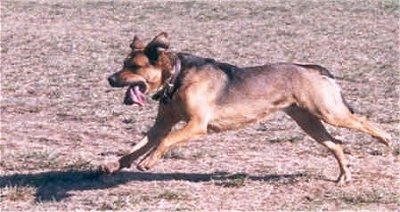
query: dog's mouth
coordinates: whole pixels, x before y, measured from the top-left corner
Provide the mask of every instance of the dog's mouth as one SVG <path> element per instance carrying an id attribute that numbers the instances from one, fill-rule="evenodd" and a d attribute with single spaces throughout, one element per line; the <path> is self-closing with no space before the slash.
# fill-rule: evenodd
<path id="1" fill-rule="evenodd" d="M 146 89 L 146 85 L 142 84 L 133 84 L 129 86 L 126 92 L 124 99 L 124 104 L 129 105 L 131 105 L 136 104 L 140 106 L 144 106 L 146 102 L 146 98 L 145 93 Z"/>

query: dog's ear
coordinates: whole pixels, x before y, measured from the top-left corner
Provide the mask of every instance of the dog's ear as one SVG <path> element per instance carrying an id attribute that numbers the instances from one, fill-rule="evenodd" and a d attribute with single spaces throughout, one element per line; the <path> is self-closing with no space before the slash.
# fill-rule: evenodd
<path id="1" fill-rule="evenodd" d="M 146 46 L 144 51 L 145 51 L 146 54 L 151 61 L 156 61 L 161 53 L 165 51 L 169 48 L 169 44 L 168 35 L 166 32 L 163 32 L 158 35 Z"/>
<path id="2" fill-rule="evenodd" d="M 141 39 L 139 39 L 139 37 L 135 35 L 131 44 L 130 45 L 131 49 L 134 50 L 141 50 L 145 48 L 145 45 Z"/>

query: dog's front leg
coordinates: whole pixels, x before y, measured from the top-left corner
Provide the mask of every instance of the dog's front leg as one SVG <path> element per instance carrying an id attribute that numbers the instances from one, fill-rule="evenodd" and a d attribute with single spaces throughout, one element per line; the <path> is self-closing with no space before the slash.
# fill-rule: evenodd
<path id="1" fill-rule="evenodd" d="M 164 106 L 160 106 L 156 121 L 153 127 L 149 131 L 144 138 L 139 141 L 138 143 L 134 145 L 129 154 L 123 156 L 116 162 L 109 163 L 105 165 L 100 166 L 100 171 L 110 174 L 114 173 L 124 168 L 129 168 L 133 162 L 143 155 L 156 147 L 171 130 L 171 129 L 179 120 L 179 116 L 174 115 L 173 111 L 169 108 Z"/>
<path id="2" fill-rule="evenodd" d="M 177 145 L 181 145 L 190 140 L 201 136 L 207 134 L 207 128 L 202 121 L 198 120 L 190 120 L 185 127 L 181 129 L 171 133 L 163 139 L 157 147 L 151 152 L 138 164 L 137 168 L 142 171 L 148 170 L 153 167 L 162 156 L 172 147 Z"/>
<path id="3" fill-rule="evenodd" d="M 117 161 L 104 164 L 99 167 L 100 171 L 108 174 L 112 174 L 124 168 L 129 168 L 134 160 L 141 155 L 146 153 L 149 149 L 150 150 L 151 146 L 149 143 L 149 139 L 147 135 L 141 139 L 132 149 L 129 154 L 126 155 L 122 157 Z"/>

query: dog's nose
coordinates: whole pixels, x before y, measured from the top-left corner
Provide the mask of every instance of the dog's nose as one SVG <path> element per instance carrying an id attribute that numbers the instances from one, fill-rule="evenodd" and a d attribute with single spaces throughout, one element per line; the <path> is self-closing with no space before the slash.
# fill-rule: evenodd
<path id="1" fill-rule="evenodd" d="M 110 75 L 112 76 L 108 77 L 108 81 L 110 85 L 110 86 L 115 87 L 117 87 L 118 83 L 117 77 L 114 75 Z"/>

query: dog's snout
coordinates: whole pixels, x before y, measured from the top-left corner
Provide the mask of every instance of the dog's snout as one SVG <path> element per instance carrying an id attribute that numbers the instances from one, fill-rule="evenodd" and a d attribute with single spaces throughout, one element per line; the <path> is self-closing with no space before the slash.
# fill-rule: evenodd
<path id="1" fill-rule="evenodd" d="M 118 87 L 118 80 L 116 75 L 114 74 L 108 77 L 108 81 L 110 85 L 110 86 L 114 87 Z"/>

